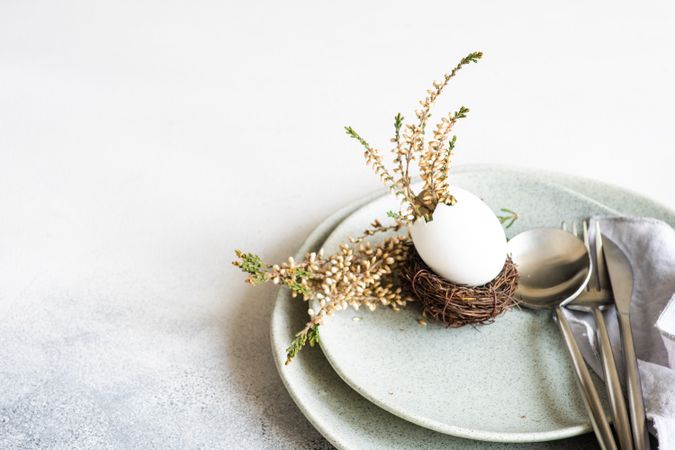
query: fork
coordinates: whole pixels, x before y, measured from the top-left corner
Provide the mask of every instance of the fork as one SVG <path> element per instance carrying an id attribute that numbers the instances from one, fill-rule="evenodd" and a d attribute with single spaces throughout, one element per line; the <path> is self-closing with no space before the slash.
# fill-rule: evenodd
<path id="1" fill-rule="evenodd" d="M 625 450 L 633 450 L 633 443 L 629 419 L 615 361 L 602 311 L 609 305 L 613 303 L 613 295 L 609 287 L 609 282 L 603 254 L 602 237 L 598 222 L 595 223 L 595 252 L 591 251 L 588 226 L 588 221 L 582 221 L 582 238 L 591 256 L 591 263 L 592 277 L 585 290 L 570 304 L 566 306 L 570 309 L 593 313 L 597 331 L 596 335 L 607 391 L 611 406 L 615 425 L 621 448 Z M 579 232 L 576 221 L 572 221 L 572 233 L 579 238 Z M 563 221 L 562 228 L 567 231 L 567 224 Z"/>

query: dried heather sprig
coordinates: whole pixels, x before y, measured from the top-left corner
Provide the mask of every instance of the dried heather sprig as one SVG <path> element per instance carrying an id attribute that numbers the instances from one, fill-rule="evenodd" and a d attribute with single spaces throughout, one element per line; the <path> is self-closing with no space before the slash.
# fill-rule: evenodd
<path id="1" fill-rule="evenodd" d="M 399 286 L 398 277 L 401 266 L 406 261 L 411 244 L 408 236 L 398 235 L 391 236 L 373 244 L 365 238 L 378 233 L 400 231 L 400 223 L 386 226 L 376 219 L 361 237 L 349 238 L 349 243 L 340 245 L 338 251 L 333 255 L 325 256 L 323 251 L 308 253 L 302 261 L 296 261 L 291 257 L 285 263 L 270 265 L 265 263 L 256 255 L 236 250 L 237 260 L 232 263 L 250 275 L 245 280 L 252 285 L 268 281 L 289 287 L 292 297 L 302 296 L 304 302 L 315 298 L 318 302 L 318 309 L 309 309 L 310 319 L 302 330 L 297 333 L 287 350 L 287 364 L 306 343 L 312 346 L 319 341 L 318 327 L 335 312 L 351 307 L 358 310 L 362 306 L 372 310 L 380 306 L 388 307 L 397 310 L 413 299 Z"/>
<path id="2" fill-rule="evenodd" d="M 477 61 L 483 57 L 482 52 L 473 52 L 463 58 L 449 73 L 445 74 L 442 80 L 434 82 L 432 88 L 427 91 L 427 96 L 420 101 L 421 109 L 414 111 L 419 123 L 404 124 L 402 114 L 397 114 L 394 121 L 395 133 L 391 140 L 395 147 L 391 151 L 393 155 L 393 167 L 391 172 L 387 169 L 379 150 L 374 149 L 351 127 L 345 127 L 347 134 L 358 141 L 364 146 L 367 163 L 372 166 L 380 178 L 399 198 L 402 202 L 401 220 L 408 223 L 419 218 L 430 219 L 438 203 L 451 204 L 455 201 L 448 189 L 447 174 L 456 140 L 456 136 L 449 138 L 456 121 L 467 116 L 469 109 L 463 106 L 457 111 L 442 118 L 433 131 L 433 138 L 425 144 L 425 133 L 432 106 L 452 78 L 466 65 Z M 412 163 L 416 160 L 424 186 L 421 192 L 415 193 L 412 189 Z"/>

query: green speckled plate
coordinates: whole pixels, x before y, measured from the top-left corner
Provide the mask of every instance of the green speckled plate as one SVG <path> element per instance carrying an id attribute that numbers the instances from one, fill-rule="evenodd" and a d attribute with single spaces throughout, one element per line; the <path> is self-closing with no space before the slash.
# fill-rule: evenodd
<path id="1" fill-rule="evenodd" d="M 454 330 L 432 325 L 423 328 L 417 325 L 418 312 L 413 308 L 398 315 L 384 310 L 371 313 L 349 311 L 335 316 L 322 330 L 322 345 L 327 358 L 353 390 L 340 380 L 318 351 L 303 351 L 290 366 L 283 366 L 284 350 L 292 335 L 307 319 L 303 304 L 289 301 L 286 291 L 280 291 L 272 320 L 272 344 L 281 376 L 294 399 L 312 423 L 337 447 L 348 448 L 511 448 L 510 444 L 482 442 L 458 437 L 490 441 L 521 442 L 561 439 L 586 432 L 589 428 L 564 348 L 547 314 L 513 310 L 490 326 Z M 557 226 L 561 220 L 601 213 L 617 213 L 654 216 L 675 224 L 675 216 L 666 209 L 642 197 L 623 190 L 587 180 L 552 174 L 537 174 L 529 171 L 482 166 L 454 169 L 453 183 L 478 193 L 493 207 L 507 206 L 517 210 L 524 217 L 509 233 L 535 226 Z M 360 230 L 375 217 L 382 217 L 392 201 L 374 195 L 337 212 L 312 234 L 299 253 L 315 248 L 330 234 L 326 247 L 333 245 L 345 235 Z M 595 448 L 592 435 L 543 444 L 530 444 L 534 448 Z M 389 413 L 385 409 L 407 419 L 403 420 Z"/>

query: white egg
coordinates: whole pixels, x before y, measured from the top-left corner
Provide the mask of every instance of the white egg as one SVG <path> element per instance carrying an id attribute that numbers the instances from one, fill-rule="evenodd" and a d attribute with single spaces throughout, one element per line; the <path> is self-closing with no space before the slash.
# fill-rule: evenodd
<path id="1" fill-rule="evenodd" d="M 423 260 L 434 272 L 455 284 L 477 286 L 490 282 L 502 271 L 506 258 L 506 238 L 504 230 L 499 220 L 489 207 L 478 197 L 470 192 L 457 187 L 451 187 L 451 192 L 457 201 L 453 206 L 439 204 L 433 214 L 433 220 L 426 222 L 422 219 L 416 221 L 410 228 L 411 236 L 416 249 Z"/>

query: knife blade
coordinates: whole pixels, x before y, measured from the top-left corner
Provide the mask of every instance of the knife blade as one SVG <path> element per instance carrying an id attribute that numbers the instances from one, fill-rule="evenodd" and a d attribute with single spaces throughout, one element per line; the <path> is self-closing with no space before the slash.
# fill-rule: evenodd
<path id="1" fill-rule="evenodd" d="M 646 420 L 644 404 L 630 319 L 630 308 L 633 291 L 633 272 L 630 262 L 625 254 L 616 243 L 602 234 L 603 244 L 603 251 L 613 293 L 622 340 L 631 423 L 635 448 L 639 450 L 648 450 L 650 446 L 646 426 Z"/>
<path id="2" fill-rule="evenodd" d="M 624 314 L 629 315 L 633 289 L 633 272 L 629 261 L 621 249 L 610 239 L 604 235 L 602 235 L 604 254 L 605 252 L 605 260 L 608 270 L 616 308 L 618 314 Z"/>

